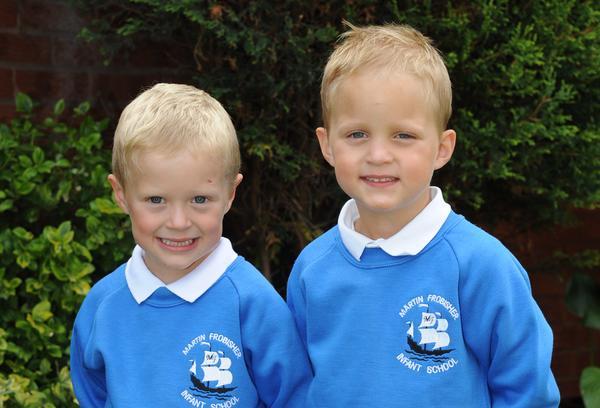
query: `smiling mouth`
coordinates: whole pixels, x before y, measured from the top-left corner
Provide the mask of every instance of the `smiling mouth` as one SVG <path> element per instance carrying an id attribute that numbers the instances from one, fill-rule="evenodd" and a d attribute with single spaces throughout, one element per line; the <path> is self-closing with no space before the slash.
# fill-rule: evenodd
<path id="1" fill-rule="evenodd" d="M 394 182 L 398 180 L 398 178 L 394 177 L 387 176 L 383 177 L 367 176 L 361 177 L 361 178 L 368 182 L 373 183 L 387 183 Z"/>
<path id="2" fill-rule="evenodd" d="M 159 238 L 162 243 L 167 246 L 174 247 L 185 247 L 193 244 L 196 239 L 176 240 L 172 240 L 164 238 Z"/>

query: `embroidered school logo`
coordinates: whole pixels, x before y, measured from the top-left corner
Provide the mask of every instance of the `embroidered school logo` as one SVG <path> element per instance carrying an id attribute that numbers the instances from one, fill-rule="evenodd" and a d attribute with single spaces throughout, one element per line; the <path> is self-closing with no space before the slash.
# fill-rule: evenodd
<path id="1" fill-rule="evenodd" d="M 189 386 L 180 393 L 181 397 L 194 407 L 205 408 L 229 408 L 237 405 L 240 400 L 235 394 L 236 387 L 232 366 L 240 363 L 236 360 L 241 359 L 241 351 L 235 342 L 221 334 L 212 332 L 207 335 L 203 334 L 191 340 L 181 352 L 189 360 Z"/>
<path id="2" fill-rule="evenodd" d="M 453 356 L 452 338 L 448 332 L 449 326 L 459 318 L 459 313 L 452 303 L 441 296 L 433 294 L 415 297 L 403 305 L 399 313 L 405 326 L 404 351 L 397 355 L 395 359 L 407 368 L 415 372 L 424 372 L 428 374 L 436 374 L 448 371 L 458 365 L 458 359 Z"/>

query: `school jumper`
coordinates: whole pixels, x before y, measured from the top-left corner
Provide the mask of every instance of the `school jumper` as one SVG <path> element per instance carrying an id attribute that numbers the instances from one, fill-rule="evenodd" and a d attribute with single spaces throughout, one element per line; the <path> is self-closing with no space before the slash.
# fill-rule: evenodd
<path id="1" fill-rule="evenodd" d="M 287 307 L 268 281 L 250 264 L 234 252 L 229 241 L 222 237 L 219 245 L 196 269 L 172 284 L 165 285 L 148 270 L 144 263 L 142 248 L 136 247 L 129 261 L 98 282 L 89 292 L 76 318 L 71 345 L 71 375 L 76 396 L 82 407 L 192 407 L 211 408 L 250 407 L 304 407 L 305 390 L 311 373 L 307 358 Z"/>
<path id="2" fill-rule="evenodd" d="M 433 199 L 419 215 L 393 237 L 373 241 L 352 229 L 358 213 L 354 200 L 348 201 L 342 210 L 338 224 L 307 246 L 296 261 L 288 285 L 288 303 L 308 352 L 315 375 L 308 392 L 307 407 L 521 407 L 526 408 L 559 406 L 559 394 L 550 366 L 552 351 L 552 332 L 532 296 L 528 275 L 512 254 L 497 240 L 452 211 L 438 188 L 431 188 Z"/>

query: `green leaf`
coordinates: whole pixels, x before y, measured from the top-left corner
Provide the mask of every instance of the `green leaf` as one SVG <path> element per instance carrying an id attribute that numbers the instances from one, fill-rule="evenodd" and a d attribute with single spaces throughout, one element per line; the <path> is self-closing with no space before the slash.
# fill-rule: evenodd
<path id="1" fill-rule="evenodd" d="M 583 322 L 584 326 L 598 330 L 600 330 L 600 303 L 597 298 L 593 304 L 587 309 L 583 317 Z"/>
<path id="2" fill-rule="evenodd" d="M 52 368 L 48 359 L 44 358 L 40 363 L 39 368 L 40 373 L 44 375 L 50 373 L 51 369 Z"/>
<path id="3" fill-rule="evenodd" d="M 3 200 L 5 201 L 0 201 L 0 213 L 1 213 L 10 209 L 13 207 L 13 200 Z"/>
<path id="4" fill-rule="evenodd" d="M 85 296 L 89 291 L 91 287 L 89 283 L 88 282 L 83 280 L 79 280 L 70 284 L 70 288 L 71 288 L 73 292 L 81 296 Z"/>
<path id="5" fill-rule="evenodd" d="M 32 315 L 33 319 L 37 322 L 42 322 L 46 321 L 51 318 L 53 314 L 50 309 L 51 309 L 51 305 L 48 300 L 44 300 L 37 304 L 32 310 Z"/>
<path id="6" fill-rule="evenodd" d="M 79 116 L 86 114 L 89 111 L 90 107 L 90 103 L 86 101 L 82 103 L 73 109 L 74 113 Z"/>
<path id="7" fill-rule="evenodd" d="M 29 157 L 25 155 L 19 155 L 18 159 L 23 168 L 27 168 L 31 167 L 33 164 L 33 162 L 30 157 Z"/>
<path id="8" fill-rule="evenodd" d="M 28 241 L 32 240 L 33 238 L 33 234 L 25 229 L 21 227 L 17 227 L 12 230 L 13 234 L 17 237 L 23 240 Z"/>
<path id="9" fill-rule="evenodd" d="M 569 310 L 577 316 L 582 317 L 589 313 L 594 314 L 590 318 L 593 322 L 598 309 L 600 309 L 600 290 L 598 285 L 592 277 L 588 275 L 580 273 L 575 273 L 571 279 L 567 286 L 566 303 Z"/>
<path id="10" fill-rule="evenodd" d="M 112 200 L 105 198 L 97 198 L 92 203 L 92 208 L 96 208 L 99 211 L 104 214 L 122 214 L 123 212 L 119 206 Z"/>
<path id="11" fill-rule="evenodd" d="M 40 147 L 36 146 L 35 145 L 32 156 L 33 162 L 34 164 L 38 165 L 42 163 L 44 159 L 44 153 L 42 149 Z"/>
<path id="12" fill-rule="evenodd" d="M 65 108 L 65 104 L 64 99 L 59 99 L 54 106 L 53 112 L 55 116 L 58 116 L 62 114 Z"/>
<path id="13" fill-rule="evenodd" d="M 71 222 L 69 221 L 64 221 L 59 225 L 58 230 L 59 235 L 64 238 L 68 236 L 70 236 L 71 230 Z"/>
<path id="14" fill-rule="evenodd" d="M 74 280 L 78 281 L 82 279 L 84 277 L 92 273 L 95 269 L 93 265 L 91 264 L 85 263 L 87 264 L 82 264 L 82 266 L 71 278 Z"/>
<path id="15" fill-rule="evenodd" d="M 36 185 L 33 182 L 25 180 L 19 179 L 14 179 L 13 183 L 16 193 L 22 196 L 29 194 L 34 189 Z"/>
<path id="16" fill-rule="evenodd" d="M 26 113 L 31 113 L 31 112 L 33 108 L 33 102 L 31 98 L 27 95 L 23 93 L 19 92 L 16 95 L 15 99 L 15 103 L 17 112 Z"/>
<path id="17" fill-rule="evenodd" d="M 24 269 L 28 267 L 31 263 L 32 261 L 32 257 L 30 253 L 28 252 L 22 252 L 24 253 L 19 253 L 16 259 L 16 263 L 22 268 Z"/>
<path id="18" fill-rule="evenodd" d="M 71 180 L 63 180 L 59 182 L 59 187 L 57 192 L 56 195 L 57 198 L 62 198 L 66 203 L 69 199 L 69 194 L 71 190 L 72 184 Z"/>
<path id="19" fill-rule="evenodd" d="M 591 366 L 584 369 L 580 378 L 580 387 L 582 396 L 585 406 L 591 408 L 600 407 L 600 367 Z"/>
<path id="20" fill-rule="evenodd" d="M 60 347 L 56 345 L 52 344 L 51 344 L 47 346 L 47 348 L 48 354 L 52 357 L 58 358 L 62 357 L 62 351 Z"/>

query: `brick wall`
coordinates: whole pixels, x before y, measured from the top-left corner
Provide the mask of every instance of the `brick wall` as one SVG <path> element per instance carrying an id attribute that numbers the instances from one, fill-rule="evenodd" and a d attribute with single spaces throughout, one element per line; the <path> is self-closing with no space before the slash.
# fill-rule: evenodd
<path id="1" fill-rule="evenodd" d="M 548 259 L 557 251 L 572 254 L 588 249 L 600 249 L 600 210 L 576 210 L 573 214 L 578 222 L 573 226 L 521 233 L 515 236 L 506 231 L 496 233 L 510 248 L 529 271 L 534 296 L 552 328 L 554 336 L 554 349 L 552 366 L 563 397 L 571 397 L 579 395 L 579 377 L 583 369 L 590 365 L 600 366 L 600 331 L 586 328 L 582 325 L 580 319 L 567 310 L 564 300 L 567 283 L 573 272 L 566 270 L 552 271 L 539 268 L 544 260 Z M 600 274 L 595 270 L 594 276 L 600 279 Z"/>
<path id="2" fill-rule="evenodd" d="M 64 98 L 70 107 L 87 100 L 92 102 L 99 117 L 114 117 L 140 90 L 157 82 L 167 81 L 190 82 L 194 66 L 192 56 L 183 49 L 163 49 L 149 45 L 144 51 L 128 58 L 118 58 L 109 66 L 105 66 L 96 46 L 89 46 L 76 38 L 84 22 L 66 1 L 52 0 L 0 0 L 0 120 L 14 116 L 14 96 L 17 91 L 25 92 L 47 109 L 58 99 Z"/>
<path id="3" fill-rule="evenodd" d="M 105 66 L 97 50 L 78 41 L 76 36 L 83 24 L 82 20 L 65 2 L 56 0 L 0 0 L 0 120 L 10 118 L 14 113 L 14 95 L 18 91 L 27 93 L 48 110 L 58 98 L 63 98 L 72 106 L 86 100 L 92 101 L 98 117 L 114 117 L 143 88 L 161 81 L 189 82 L 193 71 L 193 62 L 187 51 L 170 48 L 168 53 L 157 47 L 144 47 L 144 51 L 129 59 L 119 58 L 109 67 Z M 556 346 L 552 365 L 564 397 L 577 396 L 579 373 L 595 359 L 595 364 L 600 365 L 600 332 L 585 329 L 576 318 L 567 311 L 563 300 L 568 270 L 560 273 L 531 273 L 534 294 L 554 331 Z M 513 236 L 508 232 L 497 232 L 528 269 L 534 269 L 539 260 L 549 256 L 556 250 L 571 251 L 599 247 L 599 211 L 583 211 L 576 214 L 582 221 L 581 226 Z"/>

